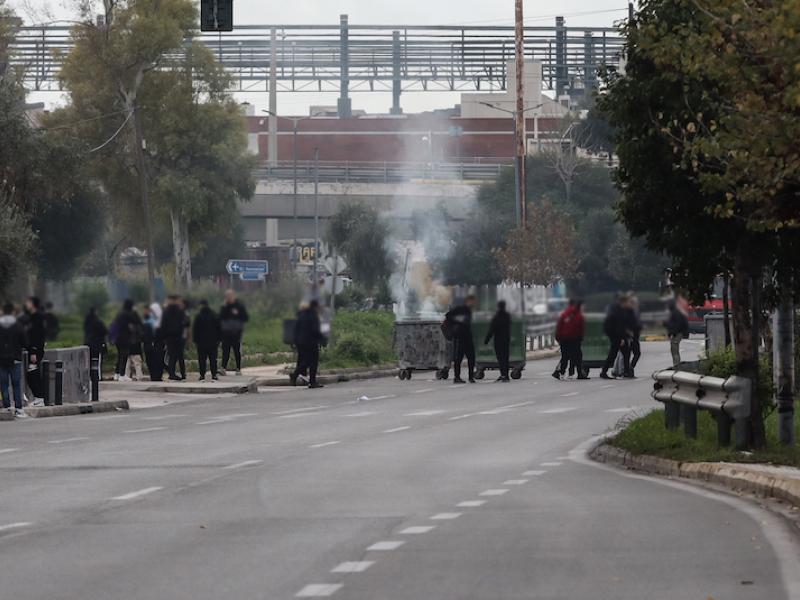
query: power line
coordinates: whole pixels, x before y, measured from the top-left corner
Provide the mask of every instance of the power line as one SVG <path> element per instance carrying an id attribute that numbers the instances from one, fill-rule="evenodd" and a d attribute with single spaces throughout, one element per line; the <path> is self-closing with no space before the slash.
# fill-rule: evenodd
<path id="1" fill-rule="evenodd" d="M 623 8 L 598 10 L 596 11 L 585 11 L 572 13 L 545 15 L 539 15 L 525 18 L 524 22 L 531 22 L 552 20 L 558 16 L 562 16 L 566 18 L 571 17 L 591 16 L 605 14 L 620 12 L 628 12 L 628 7 Z M 490 19 L 464 22 L 460 22 L 454 25 L 470 25 L 489 24 L 511 22 L 511 18 L 499 18 L 497 19 Z"/>
<path id="2" fill-rule="evenodd" d="M 120 126 L 112 136 L 101 145 L 88 151 L 89 154 L 99 151 L 110 143 L 115 139 L 125 126 L 132 116 L 134 111 L 130 110 L 126 118 Z"/>

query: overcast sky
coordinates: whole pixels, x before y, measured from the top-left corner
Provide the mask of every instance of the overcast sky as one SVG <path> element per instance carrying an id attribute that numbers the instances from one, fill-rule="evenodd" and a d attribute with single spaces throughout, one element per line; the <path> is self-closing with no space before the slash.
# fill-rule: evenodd
<path id="1" fill-rule="evenodd" d="M 338 24 L 339 14 L 348 14 L 352 24 L 381 24 L 502 25 L 513 23 L 514 0 L 291 0 L 279 2 L 260 0 L 234 0 L 234 17 L 236 23 L 259 24 L 292 24 L 297 23 Z M 530 25 L 551 25 L 557 15 L 563 15 L 570 26 L 609 26 L 626 16 L 627 4 L 626 0 L 565 0 L 545 2 L 540 0 L 525 0 L 526 23 Z M 9 0 L 11 4 L 27 22 L 70 17 L 70 0 Z M 305 114 L 310 104 L 336 104 L 336 94 L 280 94 L 279 99 L 279 113 Z M 408 93 L 403 96 L 403 108 L 407 112 L 451 106 L 458 101 L 458 95 L 443 93 Z M 355 93 L 353 97 L 353 109 L 362 108 L 372 112 L 387 112 L 391 103 L 390 94 L 367 94 Z M 261 108 L 267 106 L 266 94 L 250 94 L 241 97 Z M 55 94 L 37 94 L 36 100 L 56 101 Z"/>

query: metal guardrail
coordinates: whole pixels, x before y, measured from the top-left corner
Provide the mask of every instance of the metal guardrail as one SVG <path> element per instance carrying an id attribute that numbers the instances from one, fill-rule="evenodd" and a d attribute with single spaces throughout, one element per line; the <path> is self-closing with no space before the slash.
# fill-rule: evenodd
<path id="1" fill-rule="evenodd" d="M 555 339 L 555 331 L 556 321 L 549 321 L 541 323 L 529 323 L 526 328 L 527 339 L 526 348 L 529 350 L 538 350 L 555 348 L 558 345 Z"/>
<path id="2" fill-rule="evenodd" d="M 721 446 L 729 446 L 731 442 L 731 425 L 735 426 L 737 450 L 748 446 L 748 419 L 750 415 L 752 383 L 749 379 L 736 376 L 725 379 L 670 369 L 655 372 L 652 377 L 655 381 L 652 397 L 665 405 L 665 424 L 667 429 L 676 431 L 682 421 L 686 437 L 697 438 L 697 410 L 704 410 L 712 413 L 717 422 L 718 442 Z"/>

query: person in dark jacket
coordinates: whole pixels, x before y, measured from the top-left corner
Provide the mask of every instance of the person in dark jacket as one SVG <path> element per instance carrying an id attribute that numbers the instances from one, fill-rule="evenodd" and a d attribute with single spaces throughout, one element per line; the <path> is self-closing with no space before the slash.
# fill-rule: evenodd
<path id="1" fill-rule="evenodd" d="M 319 315 L 319 304 L 317 300 L 312 300 L 306 308 L 298 312 L 294 330 L 294 344 L 297 348 L 298 358 L 296 367 L 290 378 L 292 385 L 296 385 L 298 377 L 307 370 L 309 374 L 309 388 L 314 389 L 323 387 L 316 379 L 318 370 L 320 347 L 326 342 L 322 333 Z"/>
<path id="2" fill-rule="evenodd" d="M 622 353 L 624 365 L 624 373 L 630 373 L 630 339 L 632 335 L 633 324 L 630 317 L 630 298 L 622 293 L 610 307 L 605 318 L 603 327 L 605 335 L 609 338 L 609 352 L 600 375 L 601 379 L 613 379 L 608 373 L 608 369 L 612 368 L 618 353 Z"/>
<path id="3" fill-rule="evenodd" d="M 565 374 L 569 365 L 570 373 L 577 372 L 578 379 L 589 379 L 583 372 L 582 355 L 582 342 L 585 335 L 585 319 L 583 313 L 583 303 L 579 300 L 571 300 L 568 307 L 561 313 L 556 326 L 556 338 L 561 348 L 561 359 L 552 376 L 557 379 L 561 379 Z"/>
<path id="4" fill-rule="evenodd" d="M 45 320 L 46 336 L 47 341 L 56 341 L 60 332 L 60 323 L 58 318 L 54 311 L 53 303 L 48 301 L 44 305 L 43 316 Z"/>
<path id="5" fill-rule="evenodd" d="M 2 306 L 2 316 L 0 316 L 0 392 L 4 411 L 11 411 L 11 396 L 13 392 L 14 415 L 21 418 L 26 416 L 23 409 L 22 380 L 22 370 L 23 352 L 27 346 L 27 341 L 24 327 L 14 315 L 14 305 L 7 303 Z"/>
<path id="6" fill-rule="evenodd" d="M 672 357 L 673 366 L 679 365 L 681 361 L 680 350 L 681 341 L 689 337 L 689 324 L 687 316 L 680 308 L 677 301 L 673 300 L 668 303 L 669 317 L 664 323 L 670 342 L 670 349 Z"/>
<path id="7" fill-rule="evenodd" d="M 629 307 L 625 310 L 629 311 L 627 317 L 630 324 L 631 330 L 630 346 L 631 356 L 629 371 L 624 375 L 628 378 L 635 378 L 635 369 L 641 357 L 641 333 L 643 328 L 639 301 L 633 292 L 629 292 Z"/>
<path id="8" fill-rule="evenodd" d="M 494 348 L 499 367 L 500 375 L 497 382 L 509 382 L 511 329 L 511 316 L 507 311 L 507 306 L 505 301 L 499 301 L 497 304 L 497 311 L 491 321 L 484 342 L 486 346 L 494 338 Z"/>
<path id="9" fill-rule="evenodd" d="M 466 299 L 465 304 L 452 309 L 444 316 L 452 335 L 454 360 L 454 384 L 462 384 L 466 382 L 461 379 L 461 364 L 466 356 L 468 364 L 468 379 L 470 383 L 476 383 L 474 376 L 476 359 L 475 350 L 472 334 L 472 315 L 476 300 L 475 296 L 469 295 Z"/>
<path id="10" fill-rule="evenodd" d="M 107 351 L 106 339 L 108 334 L 107 328 L 98 315 L 95 307 L 91 307 L 88 312 L 84 320 L 83 328 L 84 334 L 84 344 L 89 347 L 91 359 L 97 359 L 101 360 L 106 355 Z"/>
<path id="11" fill-rule="evenodd" d="M 200 381 L 205 381 L 205 377 L 208 363 L 212 380 L 218 380 L 217 365 L 217 355 L 221 334 L 220 321 L 218 317 L 209 306 L 207 300 L 200 300 L 199 305 L 199 310 L 193 321 L 192 332 L 192 339 L 196 345 L 199 365 Z"/>
<path id="12" fill-rule="evenodd" d="M 161 324 L 158 335 L 165 345 L 168 358 L 167 369 L 170 380 L 177 381 L 183 380 L 176 373 L 176 365 L 180 364 L 181 372 L 185 375 L 185 360 L 183 355 L 184 335 L 186 315 L 177 296 L 169 296 L 166 307 L 162 315 Z"/>
<path id="13" fill-rule="evenodd" d="M 235 292 L 230 289 L 225 292 L 225 299 L 219 313 L 222 336 L 222 371 L 227 369 L 231 351 L 233 351 L 237 375 L 241 375 L 241 345 L 245 324 L 249 320 L 249 316 L 243 303 L 237 299 Z"/>
<path id="14" fill-rule="evenodd" d="M 41 311 L 41 303 L 38 297 L 32 296 L 25 301 L 25 316 L 23 322 L 26 330 L 29 358 L 29 367 L 26 375 L 27 383 L 34 396 L 34 405 L 44 405 L 44 384 L 42 380 L 41 365 L 44 356 L 46 341 L 46 325 L 44 317 Z"/>
<path id="15" fill-rule="evenodd" d="M 113 342 L 117 350 L 117 358 L 115 376 L 115 380 L 129 380 L 127 375 L 129 359 L 132 355 L 132 351 L 136 353 L 132 356 L 138 356 L 139 371 L 141 371 L 141 320 L 134 309 L 134 302 L 127 298 L 123 303 L 122 309 L 116 316 L 112 325 Z M 135 367 L 135 360 L 131 362 L 132 372 Z"/>

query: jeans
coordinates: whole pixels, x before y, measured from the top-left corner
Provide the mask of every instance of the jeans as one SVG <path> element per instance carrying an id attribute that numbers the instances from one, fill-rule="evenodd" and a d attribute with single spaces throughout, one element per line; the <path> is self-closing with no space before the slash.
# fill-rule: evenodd
<path id="1" fill-rule="evenodd" d="M 670 338 L 670 349 L 672 357 L 673 366 L 677 366 L 681 361 L 680 349 L 680 345 L 682 340 L 682 336 L 678 335 L 671 335 Z"/>
<path id="2" fill-rule="evenodd" d="M 0 392 L 2 395 L 2 400 L 3 408 L 10 408 L 11 404 L 10 391 L 14 393 L 14 405 L 16 409 L 22 410 L 22 391 L 21 387 L 22 375 L 22 362 L 15 362 L 13 366 L 9 367 L 0 366 Z M 11 390 L 9 388 L 9 382 L 11 385 Z"/>

